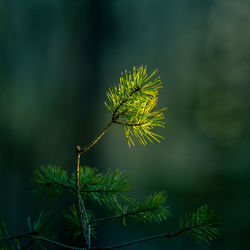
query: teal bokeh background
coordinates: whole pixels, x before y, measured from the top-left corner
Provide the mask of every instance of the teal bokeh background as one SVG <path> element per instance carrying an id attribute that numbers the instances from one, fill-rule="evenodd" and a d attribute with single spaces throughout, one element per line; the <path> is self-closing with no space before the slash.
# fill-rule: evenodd
<path id="1" fill-rule="evenodd" d="M 85 156 L 84 163 L 102 170 L 119 168 L 130 173 L 136 196 L 140 198 L 149 193 L 166 190 L 169 196 L 168 203 L 173 215 L 167 222 L 160 225 L 143 225 L 128 221 L 127 228 L 122 228 L 118 222 L 100 227 L 97 245 L 107 245 L 166 231 L 174 231 L 178 225 L 178 219 L 185 211 L 194 209 L 205 203 L 216 212 L 223 225 L 222 235 L 209 246 L 198 244 L 184 236 L 171 240 L 159 240 L 132 247 L 130 249 L 208 249 L 228 250 L 250 248 L 250 200 L 250 160 L 249 156 L 250 140 L 249 126 L 250 60 L 250 2 L 246 0 L 167 1 L 95 0 L 89 1 L 47 0 L 7 1 L 1 0 L 0 5 L 0 116 L 0 219 L 6 221 L 9 231 L 14 234 L 26 231 L 26 216 L 37 217 L 40 210 L 52 209 L 56 222 L 54 228 L 62 241 L 70 242 L 70 237 L 65 236 L 60 211 L 68 206 L 72 201 L 71 197 L 60 198 L 50 204 L 46 198 L 37 197 L 28 192 L 35 187 L 30 181 L 33 170 L 46 163 L 56 164 L 70 171 L 74 168 L 75 146 L 87 144 L 109 122 L 110 116 L 104 105 L 106 91 L 109 86 L 118 83 L 120 72 L 133 66 L 146 65 L 151 69 L 159 68 L 160 74 L 165 86 L 160 92 L 159 101 L 161 106 L 167 106 L 167 128 L 157 131 L 167 139 L 162 144 L 137 145 L 129 150 L 122 128 L 116 126 Z M 100 217 L 104 211 L 96 208 Z"/>

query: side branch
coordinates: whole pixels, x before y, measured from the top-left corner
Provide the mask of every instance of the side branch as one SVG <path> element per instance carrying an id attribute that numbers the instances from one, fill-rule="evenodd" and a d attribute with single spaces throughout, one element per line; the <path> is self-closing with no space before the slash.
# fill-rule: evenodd
<path id="1" fill-rule="evenodd" d="M 119 215 L 117 215 L 101 218 L 94 220 L 92 223 L 104 222 L 111 221 L 118 219 L 123 218 L 130 216 L 136 215 L 147 212 L 153 211 L 159 209 L 159 206 L 155 207 L 154 207 L 147 209 L 135 211 L 130 212 Z"/>

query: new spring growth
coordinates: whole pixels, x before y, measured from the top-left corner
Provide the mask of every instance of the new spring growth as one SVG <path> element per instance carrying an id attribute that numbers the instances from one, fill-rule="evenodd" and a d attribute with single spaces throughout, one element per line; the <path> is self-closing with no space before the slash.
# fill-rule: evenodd
<path id="1" fill-rule="evenodd" d="M 134 144 L 134 136 L 141 144 L 146 145 L 147 141 L 154 142 L 152 141 L 160 142 L 160 139 L 164 139 L 163 137 L 151 131 L 156 127 L 164 127 L 164 114 L 163 112 L 166 108 L 157 109 L 158 95 L 159 88 L 162 88 L 162 82 L 159 76 L 157 76 L 158 71 L 157 69 L 151 74 L 147 74 L 147 67 L 142 66 L 138 68 L 134 67 L 132 72 L 126 71 L 121 75 L 119 84 L 109 89 L 107 93 L 106 93 L 108 100 L 105 104 L 106 106 L 112 114 L 112 122 L 123 126 L 128 142 L 129 147 Z"/>

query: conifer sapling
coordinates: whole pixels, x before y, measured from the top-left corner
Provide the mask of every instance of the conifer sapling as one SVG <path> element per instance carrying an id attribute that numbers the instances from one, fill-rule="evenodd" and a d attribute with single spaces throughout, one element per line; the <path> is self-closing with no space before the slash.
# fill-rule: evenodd
<path id="1" fill-rule="evenodd" d="M 64 218 L 67 224 L 65 231 L 71 235 L 73 241 L 78 238 L 82 243 L 80 247 L 66 244 L 55 240 L 48 228 L 48 218 L 51 212 L 41 212 L 38 219 L 33 222 L 29 216 L 27 222 L 28 231 L 22 234 L 10 236 L 3 221 L 0 227 L 0 249 L 45 249 L 50 246 L 66 249 L 112 249 L 125 247 L 161 238 L 173 238 L 183 234 L 191 235 L 196 241 L 208 243 L 218 236 L 220 228 L 218 223 L 215 219 L 213 211 L 208 210 L 207 205 L 203 205 L 195 211 L 187 213 L 184 217 L 180 218 L 180 229 L 176 232 L 167 232 L 110 246 L 95 246 L 93 236 L 97 237 L 95 229 L 99 224 L 116 220 L 121 220 L 122 225 L 126 226 L 126 219 L 130 218 L 145 223 L 165 223 L 171 214 L 166 204 L 167 194 L 162 192 L 152 194 L 139 201 L 127 195 L 126 191 L 130 188 L 128 176 L 117 170 L 113 171 L 109 170 L 105 173 L 101 173 L 95 168 L 80 165 L 82 155 L 92 148 L 109 129 L 115 124 L 123 127 L 129 148 L 135 145 L 135 139 L 141 144 L 145 145 L 149 142 L 159 142 L 163 137 L 153 132 L 155 127 L 164 127 L 164 108 L 157 109 L 158 95 L 159 89 L 163 86 L 157 70 L 148 75 L 146 67 L 134 67 L 131 73 L 127 71 L 121 74 L 119 85 L 110 88 L 107 92 L 106 106 L 111 113 L 111 120 L 101 132 L 91 143 L 84 147 L 76 146 L 76 158 L 75 171 L 69 173 L 58 166 L 48 165 L 34 171 L 33 181 L 37 183 L 38 187 L 36 191 L 48 194 L 51 199 L 68 192 L 76 197 L 76 202 L 62 212 Z M 89 199 L 111 210 L 113 215 L 106 217 L 96 218 L 88 204 Z"/>

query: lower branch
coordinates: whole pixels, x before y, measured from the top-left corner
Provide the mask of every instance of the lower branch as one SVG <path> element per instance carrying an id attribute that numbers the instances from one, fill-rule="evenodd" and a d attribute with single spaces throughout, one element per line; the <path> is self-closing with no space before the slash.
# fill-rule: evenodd
<path id="1" fill-rule="evenodd" d="M 28 233 L 22 234 L 20 235 L 12 236 L 0 239 L 0 241 L 9 241 L 17 239 L 21 239 L 25 238 L 33 240 L 32 241 L 33 244 L 35 240 L 37 240 L 42 241 L 55 246 L 65 249 L 81 250 L 85 248 L 80 248 L 67 245 L 41 236 L 36 236 L 37 233 L 35 232 L 30 232 Z M 27 246 L 23 248 L 22 249 L 28 248 L 27 247 Z"/>
<path id="2" fill-rule="evenodd" d="M 174 233 L 171 232 L 155 235 L 144 238 L 138 239 L 133 241 L 122 243 L 121 244 L 108 247 L 96 247 L 90 249 L 100 250 L 111 249 L 121 248 L 140 243 L 157 239 L 166 238 L 173 238 L 178 236 L 186 232 L 190 231 L 194 229 L 201 228 L 206 226 L 210 224 L 208 223 L 204 223 L 190 227 L 187 227 Z"/>
<path id="3" fill-rule="evenodd" d="M 97 250 L 112 249 L 121 248 L 126 247 L 132 245 L 138 244 L 144 242 L 153 240 L 157 239 L 166 238 L 172 238 L 176 237 L 181 234 L 190 230 L 192 229 L 190 228 L 186 228 L 184 229 L 179 231 L 175 233 L 170 232 L 162 234 L 154 235 L 149 237 L 143 238 L 136 240 L 128 242 L 122 243 L 121 244 L 108 247 L 95 247 L 90 249 L 93 249 Z"/>

